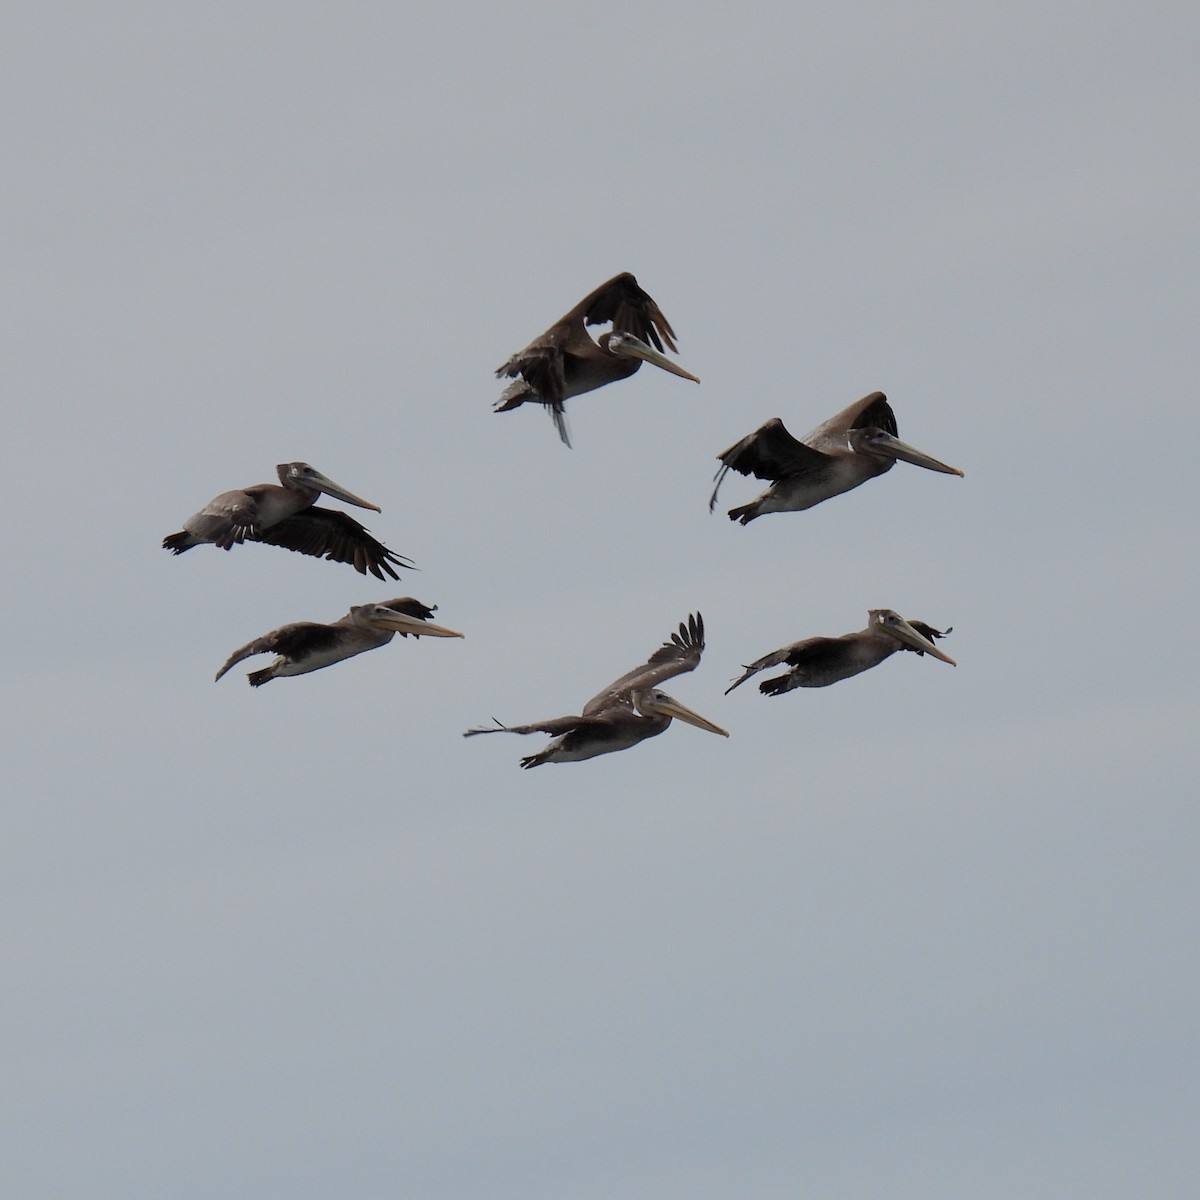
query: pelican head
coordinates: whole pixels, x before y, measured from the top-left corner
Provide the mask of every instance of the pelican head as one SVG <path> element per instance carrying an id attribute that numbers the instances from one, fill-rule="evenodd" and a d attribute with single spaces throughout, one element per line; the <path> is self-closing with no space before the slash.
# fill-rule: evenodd
<path id="1" fill-rule="evenodd" d="M 647 691 L 636 693 L 633 698 L 638 711 L 647 716 L 660 716 L 679 719 L 696 727 L 721 736 L 728 737 L 729 733 L 721 727 L 701 716 L 658 688 Z"/>
<path id="2" fill-rule="evenodd" d="M 651 364 L 683 378 L 699 383 L 699 378 L 690 373 L 665 355 L 632 334 L 619 332 L 612 332 L 602 336 L 599 340 L 599 344 L 610 353 L 619 357 L 634 358 Z"/>
<path id="3" fill-rule="evenodd" d="M 390 608 L 383 604 L 368 604 L 350 607 L 350 615 L 354 622 L 366 627 L 405 635 L 437 637 L 465 637 L 462 633 L 427 621 Z"/>
<path id="4" fill-rule="evenodd" d="M 927 638 L 896 612 L 888 609 L 869 610 L 869 628 L 873 631 L 882 632 L 900 642 L 904 647 L 928 654 L 955 667 L 955 660 L 940 650 L 931 639 Z"/>
<path id="5" fill-rule="evenodd" d="M 963 472 L 936 459 L 929 455 L 914 448 L 882 429 L 874 426 L 851 430 L 848 435 L 849 446 L 855 451 L 885 460 L 890 464 L 898 460 L 941 473 L 963 476 Z"/>
<path id="6" fill-rule="evenodd" d="M 303 462 L 293 462 L 277 465 L 277 471 L 281 484 L 285 487 L 321 492 L 350 504 L 380 513 L 380 507 L 363 499 L 336 483 L 307 463 Z"/>

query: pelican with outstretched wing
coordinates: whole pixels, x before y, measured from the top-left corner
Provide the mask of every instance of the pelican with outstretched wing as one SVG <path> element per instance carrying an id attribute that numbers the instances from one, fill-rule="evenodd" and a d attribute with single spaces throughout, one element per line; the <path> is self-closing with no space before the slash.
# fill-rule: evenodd
<path id="1" fill-rule="evenodd" d="M 312 672 L 389 643 L 397 633 L 404 637 L 464 637 L 461 633 L 430 622 L 437 606 L 428 606 L 411 597 L 401 597 L 379 603 L 353 606 L 345 616 L 331 623 L 299 622 L 282 626 L 252 641 L 234 652 L 215 675 L 217 681 L 239 662 L 258 654 L 273 653 L 278 656 L 268 667 L 248 673 L 249 685 L 257 687 L 273 679 Z"/>
<path id="2" fill-rule="evenodd" d="M 825 687 L 873 668 L 898 651 L 912 651 L 920 655 L 928 654 L 953 666 L 955 661 L 936 646 L 934 641 L 948 635 L 953 628 L 940 631 L 921 621 L 907 621 L 891 609 L 869 610 L 869 624 L 862 630 L 837 637 L 813 637 L 799 641 L 762 657 L 745 667 L 743 673 L 725 690 L 727 694 L 758 672 L 778 666 L 789 667 L 784 674 L 760 681 L 759 688 L 766 695 L 779 695 L 799 687 Z"/>
<path id="3" fill-rule="evenodd" d="M 770 481 L 770 486 L 749 504 L 729 510 L 729 518 L 745 524 L 766 513 L 805 510 L 887 472 L 899 460 L 941 473 L 963 476 L 962 472 L 899 440 L 893 411 L 883 392 L 873 392 L 841 411 L 800 440 L 795 439 L 776 416 L 718 456 L 721 463 L 708 507 L 713 510 L 721 484 L 729 470 Z"/>
<path id="4" fill-rule="evenodd" d="M 580 716 L 567 716 L 524 725 L 506 726 L 497 721 L 494 726 L 468 729 L 463 736 L 504 732 L 520 734 L 547 733 L 554 738 L 541 752 L 520 759 L 521 767 L 528 768 L 550 762 L 574 762 L 625 749 L 664 732 L 675 718 L 726 738 L 729 733 L 660 690 L 659 683 L 696 669 L 704 648 L 704 627 L 700 613 L 695 613 L 644 663 L 622 676 L 589 700 Z"/>
<path id="5" fill-rule="evenodd" d="M 378 513 L 380 507 L 357 496 L 304 462 L 292 462 L 277 466 L 279 484 L 260 484 L 219 494 L 205 508 L 184 521 L 184 529 L 165 538 L 162 546 L 178 556 L 197 545 L 211 543 L 227 551 L 234 545 L 249 541 L 266 543 L 311 556 L 353 565 L 359 573 L 399 579 L 395 566 L 411 568 L 412 562 L 394 553 L 368 533 L 366 528 L 344 512 L 314 506 L 321 493 Z"/>
<path id="6" fill-rule="evenodd" d="M 663 354 L 664 346 L 675 353 L 674 331 L 653 299 L 640 287 L 632 273 L 623 272 L 601 285 L 520 352 L 514 355 L 496 371 L 497 377 L 514 379 L 494 406 L 496 412 L 510 411 L 529 401 L 546 405 L 563 442 L 570 447 L 563 404 L 567 399 L 634 375 L 644 361 L 696 383 L 700 380 Z M 611 322 L 611 330 L 594 341 L 586 326 Z"/>

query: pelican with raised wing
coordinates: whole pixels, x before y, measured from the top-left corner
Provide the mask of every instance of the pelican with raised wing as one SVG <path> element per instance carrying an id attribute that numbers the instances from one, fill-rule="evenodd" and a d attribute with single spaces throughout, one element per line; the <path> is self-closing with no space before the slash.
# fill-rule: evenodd
<path id="1" fill-rule="evenodd" d="M 948 635 L 953 628 L 940 631 L 921 621 L 907 621 L 891 609 L 869 610 L 869 623 L 863 630 L 837 637 L 814 637 L 799 641 L 760 658 L 745 667 L 744 672 L 726 690 L 726 695 L 759 671 L 785 665 L 790 669 L 786 673 L 761 681 L 758 688 L 766 695 L 779 695 L 799 687 L 825 687 L 873 668 L 898 651 L 912 651 L 920 655 L 928 654 L 953 666 L 956 662 L 936 646 L 934 641 Z"/>
<path id="2" fill-rule="evenodd" d="M 506 726 L 497 721 L 494 726 L 468 729 L 463 736 L 504 732 L 520 734 L 547 733 L 554 738 L 542 751 L 519 760 L 523 769 L 551 762 L 576 762 L 607 753 L 623 750 L 664 732 L 675 718 L 726 738 L 729 733 L 660 690 L 659 683 L 696 669 L 704 648 L 704 628 L 700 613 L 695 613 L 642 665 L 634 668 L 592 698 L 579 716 L 567 716 L 524 725 Z"/>
<path id="3" fill-rule="evenodd" d="M 770 420 L 718 456 L 721 463 L 708 507 L 713 510 L 721 483 L 729 470 L 770 481 L 770 486 L 751 503 L 729 510 L 729 518 L 745 524 L 766 513 L 805 510 L 889 471 L 898 460 L 938 472 L 960 476 L 964 473 L 899 440 L 895 416 L 883 392 L 873 392 L 846 408 L 798 441 L 787 431 L 779 417 Z"/>
<path id="4" fill-rule="evenodd" d="M 463 637 L 463 633 L 429 622 L 437 606 L 428 606 L 411 597 L 401 597 L 379 603 L 355 606 L 343 617 L 331 623 L 301 622 L 284 625 L 250 642 L 233 653 L 214 677 L 217 681 L 234 666 L 247 658 L 272 652 L 278 656 L 268 667 L 248 673 L 249 685 L 257 687 L 273 679 L 312 672 L 389 643 L 397 633 L 404 637 Z"/>
<path id="5" fill-rule="evenodd" d="M 399 579 L 395 566 L 411 568 L 413 563 L 389 550 L 345 512 L 314 506 L 321 493 L 378 513 L 380 507 L 353 494 L 305 462 L 293 462 L 278 465 L 279 484 L 261 484 L 219 494 L 205 508 L 184 522 L 184 529 L 165 538 L 162 546 L 177 555 L 206 542 L 228 551 L 233 545 L 248 541 L 266 543 L 311 556 L 353 565 L 359 573 Z"/>
<path id="6" fill-rule="evenodd" d="M 563 442 L 570 447 L 563 404 L 567 399 L 632 376 L 645 361 L 683 378 L 699 383 L 699 379 L 663 354 L 664 346 L 676 353 L 675 333 L 652 297 L 641 288 L 632 274 L 626 271 L 602 284 L 523 350 L 513 356 L 495 372 L 498 377 L 514 379 L 494 406 L 497 413 L 511 410 L 529 401 L 546 405 Z M 594 341 L 586 327 L 611 322 L 611 330 Z"/>

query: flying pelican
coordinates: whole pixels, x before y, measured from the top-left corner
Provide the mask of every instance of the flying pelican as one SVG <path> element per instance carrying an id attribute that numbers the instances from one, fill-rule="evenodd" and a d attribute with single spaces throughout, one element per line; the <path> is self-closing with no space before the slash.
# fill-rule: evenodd
<path id="1" fill-rule="evenodd" d="M 549 762 L 573 762 L 629 748 L 666 730 L 674 717 L 718 735 L 728 737 L 729 733 L 661 691 L 657 685 L 673 677 L 696 669 L 704 648 L 704 632 L 701 614 L 695 613 L 642 665 L 631 670 L 589 700 L 580 716 L 568 716 L 525 725 L 506 726 L 497 721 L 495 727 L 471 728 L 463 736 L 501 732 L 524 734 L 540 732 L 552 735 L 554 740 L 540 752 L 519 760 L 523 769 Z"/>
<path id="2" fill-rule="evenodd" d="M 936 646 L 933 640 L 947 636 L 953 630 L 939 631 L 920 621 L 907 621 L 891 609 L 869 610 L 869 623 L 863 630 L 837 637 L 814 637 L 799 641 L 767 655 L 746 666 L 743 674 L 726 689 L 726 695 L 758 671 L 786 664 L 789 668 L 787 673 L 759 682 L 759 688 L 765 695 L 779 695 L 799 687 L 825 687 L 874 667 L 896 652 L 903 650 L 930 655 L 953 666 L 956 662 Z"/>
<path id="3" fill-rule="evenodd" d="M 399 578 L 392 564 L 412 568 L 412 562 L 392 552 L 368 533 L 367 529 L 344 512 L 313 506 L 321 492 L 357 506 L 377 512 L 381 509 L 340 486 L 305 462 L 295 462 L 277 465 L 280 484 L 260 484 L 220 494 L 185 522 L 183 530 L 165 537 L 163 547 L 178 555 L 202 543 L 211 543 L 227 551 L 242 541 L 261 542 L 336 562 L 350 563 L 361 575 L 370 571 L 376 578 Z"/>
<path id="4" fill-rule="evenodd" d="M 805 510 L 889 471 L 897 459 L 938 472 L 962 476 L 962 472 L 898 440 L 894 414 L 883 392 L 873 392 L 836 414 L 799 441 L 788 432 L 779 418 L 773 418 L 718 456 L 723 465 L 715 477 L 716 484 L 709 502 L 710 511 L 714 508 L 720 485 L 729 470 L 771 481 L 771 485 L 751 503 L 728 511 L 729 518 L 745 524 L 766 513 Z"/>
<path id="5" fill-rule="evenodd" d="M 258 687 L 274 678 L 298 675 L 318 670 L 358 654 L 386 645 L 398 633 L 403 637 L 464 637 L 459 632 L 428 622 L 436 609 L 410 597 L 401 597 L 374 604 L 353 606 L 345 616 L 332 623 L 300 622 L 282 626 L 250 642 L 233 653 L 214 677 L 218 680 L 240 661 L 257 654 L 274 653 L 278 656 L 269 667 L 249 673 L 250 686 Z"/>
<path id="6" fill-rule="evenodd" d="M 633 375 L 644 361 L 699 384 L 699 379 L 665 356 L 662 344 L 675 353 L 674 332 L 654 300 L 639 285 L 632 273 L 624 272 L 602 284 L 529 345 L 496 370 L 497 377 L 514 379 L 494 406 L 496 412 L 506 412 L 530 401 L 546 405 L 563 442 L 570 447 L 564 412 L 564 400 Z M 594 341 L 585 327 L 609 322 L 613 329 Z"/>

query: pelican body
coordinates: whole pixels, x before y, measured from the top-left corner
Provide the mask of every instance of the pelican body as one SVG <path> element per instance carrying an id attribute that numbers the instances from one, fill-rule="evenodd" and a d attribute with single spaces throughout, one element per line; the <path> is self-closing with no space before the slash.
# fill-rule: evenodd
<path id="1" fill-rule="evenodd" d="M 697 612 L 642 665 L 631 670 L 588 701 L 580 716 L 567 716 L 525 725 L 471 728 L 463 736 L 504 732 L 527 734 L 540 732 L 552 735 L 553 739 L 542 751 L 519 760 L 522 769 L 549 763 L 574 762 L 625 749 L 664 732 L 675 718 L 726 738 L 729 733 L 666 694 L 656 685 L 676 676 L 696 669 L 704 648 L 703 620 Z"/>
<path id="2" fill-rule="evenodd" d="M 899 440 L 894 413 L 883 392 L 873 392 L 835 415 L 799 441 L 788 432 L 779 418 L 773 418 L 718 456 L 721 463 L 709 505 L 712 511 L 724 476 L 731 470 L 772 482 L 752 503 L 729 510 L 729 518 L 745 524 L 766 513 L 805 510 L 887 472 L 899 460 L 938 472 L 960 476 L 964 473 Z"/>
<path id="3" fill-rule="evenodd" d="M 664 345 L 675 353 L 674 332 L 654 300 L 640 287 L 632 273 L 624 272 L 602 284 L 523 350 L 513 356 L 496 371 L 497 377 L 514 379 L 494 406 L 496 412 L 510 411 L 529 401 L 547 406 L 562 441 L 570 447 L 563 404 L 567 399 L 634 375 L 644 361 L 696 383 L 700 380 L 663 354 Z M 594 341 L 586 326 L 611 322 L 612 330 Z"/>
<path id="4" fill-rule="evenodd" d="M 239 662 L 257 654 L 274 653 L 278 656 L 268 667 L 248 673 L 249 685 L 257 687 L 273 679 L 312 672 L 389 643 L 397 633 L 404 637 L 464 637 L 461 633 L 429 622 L 437 606 L 427 606 L 412 597 L 401 597 L 379 603 L 351 607 L 346 615 L 332 623 L 299 622 L 282 626 L 250 642 L 233 653 L 214 677 L 217 681 Z"/>
<path id="5" fill-rule="evenodd" d="M 930 655 L 953 666 L 956 662 L 933 643 L 953 630 L 939 631 L 921 621 L 907 621 L 891 609 L 869 610 L 869 623 L 863 630 L 836 637 L 814 637 L 799 641 L 767 655 L 746 666 L 743 673 L 726 690 L 726 695 L 759 671 L 782 665 L 790 667 L 786 673 L 759 682 L 760 691 L 767 695 L 779 695 L 799 687 L 824 687 L 871 669 L 901 650 Z"/>
<path id="6" fill-rule="evenodd" d="M 250 541 L 266 543 L 327 560 L 352 564 L 361 575 L 369 572 L 377 578 L 399 578 L 393 564 L 411 569 L 412 563 L 391 551 L 369 534 L 365 527 L 344 512 L 314 506 L 321 493 L 378 513 L 380 507 L 353 494 L 305 462 L 278 464 L 279 484 L 260 484 L 219 494 L 205 508 L 185 521 L 183 530 L 165 537 L 163 547 L 178 555 L 200 544 L 211 543 L 227 551 L 235 544 Z"/>

